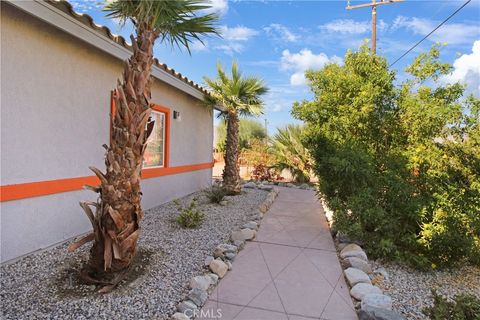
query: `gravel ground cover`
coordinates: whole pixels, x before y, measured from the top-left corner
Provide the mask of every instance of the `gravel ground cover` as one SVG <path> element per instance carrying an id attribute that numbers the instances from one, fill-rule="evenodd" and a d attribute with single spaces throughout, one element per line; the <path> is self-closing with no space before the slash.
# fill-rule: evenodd
<path id="1" fill-rule="evenodd" d="M 210 255 L 217 245 L 228 241 L 232 230 L 240 227 L 257 214 L 257 207 L 267 197 L 268 191 L 247 189 L 240 196 L 228 197 L 228 204 L 224 206 L 209 203 L 203 193 L 199 192 L 180 199 L 183 204 L 189 204 L 193 197 L 197 197 L 199 206 L 205 214 L 205 220 L 199 229 L 181 229 L 175 220 L 179 210 L 173 203 L 168 203 L 146 211 L 142 224 L 142 233 L 139 243 L 139 253 L 128 278 L 110 294 L 104 295 L 96 293 L 95 287 L 80 284 L 76 274 L 88 256 L 89 244 L 69 255 L 66 250 L 68 242 L 51 249 L 28 256 L 14 263 L 1 266 L 0 295 L 1 319 L 166 319 L 175 312 L 176 304 L 183 299 L 189 290 L 188 286 L 191 277 L 205 273 L 203 265 L 206 256 Z"/>
<path id="2" fill-rule="evenodd" d="M 480 298 L 480 267 L 466 266 L 459 269 L 446 270 L 426 272 L 422 272 L 403 266 L 393 263 L 387 263 L 373 262 L 374 269 L 383 268 L 387 271 L 388 278 L 378 282 L 378 286 L 382 288 L 384 292 L 392 297 L 394 310 L 404 315 L 407 319 L 418 320 L 423 320 L 427 319 L 422 310 L 426 307 L 433 305 L 432 288 L 440 294 L 447 298 L 452 298 L 459 294 L 473 294 Z"/>

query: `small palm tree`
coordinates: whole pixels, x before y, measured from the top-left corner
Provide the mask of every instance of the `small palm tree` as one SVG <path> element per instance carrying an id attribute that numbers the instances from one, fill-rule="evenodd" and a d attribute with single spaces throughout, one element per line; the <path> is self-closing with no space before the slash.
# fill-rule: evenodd
<path id="1" fill-rule="evenodd" d="M 88 262 L 80 274 L 86 282 L 102 285 L 99 292 L 109 292 L 125 277 L 137 251 L 137 241 L 139 237 L 140 221 L 142 217 L 140 184 L 144 153 L 147 139 L 153 128 L 154 123 L 150 119 L 151 79 L 151 69 L 154 62 L 153 55 L 153 48 L 156 40 L 189 49 L 189 43 L 203 35 L 216 33 L 213 23 L 217 20 L 217 16 L 213 14 L 198 15 L 199 10 L 208 9 L 203 0 L 180 0 L 170 1 L 148 0 L 137 1 L 133 0 L 121 0 L 107 3 L 104 10 L 109 12 L 108 16 L 119 19 L 123 22 L 129 19 L 134 23 L 136 36 L 132 36 L 133 54 L 124 64 L 123 81 L 119 81 L 114 93 L 116 111 L 113 121 L 111 145 L 106 147 L 106 173 L 94 167 L 90 168 L 102 182 L 99 187 L 86 186 L 99 194 L 98 202 L 84 202 L 80 204 L 90 220 L 93 227 L 93 232 L 69 246 L 70 252 L 90 241 L 94 241 Z M 90 207 L 96 208 L 95 215 Z"/>
<path id="2" fill-rule="evenodd" d="M 231 78 L 227 75 L 220 64 L 217 64 L 217 79 L 213 80 L 204 76 L 204 80 L 210 89 L 210 94 L 206 95 L 204 99 L 206 105 L 212 107 L 216 105 L 221 105 L 224 109 L 220 115 L 225 118 L 227 125 L 227 129 L 225 155 L 225 165 L 223 173 L 223 185 L 228 194 L 232 195 L 239 194 L 241 190 L 238 159 L 239 155 L 239 122 L 240 116 L 257 116 L 263 113 L 263 102 L 260 97 L 267 92 L 267 88 L 262 80 L 255 77 L 243 77 L 238 68 L 237 63 L 233 62 L 231 72 Z"/>
<path id="3" fill-rule="evenodd" d="M 290 124 L 283 128 L 279 128 L 277 133 L 274 136 L 272 140 L 272 150 L 276 160 L 275 168 L 282 170 L 286 169 L 289 170 L 293 177 L 298 182 L 309 182 L 312 174 L 313 161 L 308 151 L 305 147 L 301 140 L 303 127 L 299 125 Z"/>

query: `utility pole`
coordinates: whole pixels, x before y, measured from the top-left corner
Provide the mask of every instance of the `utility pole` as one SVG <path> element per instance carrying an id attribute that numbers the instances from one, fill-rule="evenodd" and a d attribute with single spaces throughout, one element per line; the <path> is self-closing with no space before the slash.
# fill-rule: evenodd
<path id="1" fill-rule="evenodd" d="M 402 2 L 405 0 L 379 0 L 377 3 L 377 0 L 372 0 L 372 2 L 370 3 L 363 4 L 351 6 L 350 4 L 350 0 L 347 0 L 347 5 L 346 9 L 349 10 L 370 7 L 372 8 L 372 44 L 371 51 L 372 55 L 376 55 L 376 7 L 382 5 L 387 4 L 391 4 L 397 2 Z"/>
<path id="2" fill-rule="evenodd" d="M 267 145 L 268 141 L 268 123 L 267 118 L 264 119 L 265 127 L 265 142 Z"/>
<path id="3" fill-rule="evenodd" d="M 371 47 L 372 45 L 371 52 L 372 50 L 372 55 L 375 55 L 376 53 L 376 4 L 376 0 L 372 0 L 372 41 Z"/>

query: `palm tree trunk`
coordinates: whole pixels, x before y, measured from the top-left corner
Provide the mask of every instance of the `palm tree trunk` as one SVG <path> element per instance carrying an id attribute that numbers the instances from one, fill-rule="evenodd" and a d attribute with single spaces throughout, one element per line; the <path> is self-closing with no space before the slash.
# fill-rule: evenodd
<path id="1" fill-rule="evenodd" d="M 90 252 L 90 258 L 82 273 L 82 277 L 88 282 L 104 285 L 99 292 L 110 292 L 126 274 L 136 253 L 142 215 L 140 182 L 146 141 L 153 128 L 153 123 L 150 117 L 151 79 L 150 75 L 153 62 L 153 45 L 158 35 L 145 24 L 139 24 L 137 28 L 137 38 L 132 37 L 133 49 L 132 57 L 124 62 L 123 82 L 119 81 L 114 93 L 115 109 L 110 146 L 103 145 L 106 149 L 105 163 L 106 167 L 106 173 L 101 172 L 98 168 L 90 168 L 102 182 L 99 187 L 86 186 L 87 188 L 100 193 L 97 203 L 86 202 L 80 204 L 91 221 L 93 228 L 93 232 L 69 247 L 71 251 L 91 240 L 95 240 Z M 89 206 L 96 207 L 95 216 Z"/>
<path id="2" fill-rule="evenodd" d="M 223 173 L 223 185 L 227 193 L 231 195 L 239 194 L 241 192 L 238 157 L 239 157 L 239 119 L 236 110 L 228 112 L 227 127 L 227 137 L 225 155 L 225 165 Z"/>

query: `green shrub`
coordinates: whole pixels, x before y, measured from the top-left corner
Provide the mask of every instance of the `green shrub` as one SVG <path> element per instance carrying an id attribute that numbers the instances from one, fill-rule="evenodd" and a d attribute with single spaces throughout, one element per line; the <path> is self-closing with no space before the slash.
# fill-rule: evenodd
<path id="1" fill-rule="evenodd" d="M 197 206 L 197 200 L 198 199 L 194 198 L 187 207 L 183 207 L 177 199 L 174 203 L 177 205 L 180 212 L 176 219 L 177 222 L 182 226 L 186 228 L 195 228 L 199 226 L 202 222 L 204 218 L 204 214 Z"/>
<path id="2" fill-rule="evenodd" d="M 319 179 L 318 188 L 334 212 L 334 228 L 365 244 L 368 252 L 373 258 L 382 257 L 401 259 L 423 269 L 461 264 L 467 262 L 480 264 L 480 98 L 464 95 L 465 88 L 459 84 L 445 84 L 438 80 L 450 71 L 452 66 L 439 62 L 439 48 L 434 46 L 430 52 L 419 56 L 407 70 L 412 77 L 399 85 L 395 78 L 395 73 L 389 69 L 385 58 L 371 55 L 364 45 L 358 52 L 347 51 L 343 65 L 329 64 L 319 71 L 311 71 L 306 74 L 315 97 L 310 101 L 296 102 L 291 113 L 305 123 L 304 142 L 314 160 L 313 169 Z"/>
<path id="3" fill-rule="evenodd" d="M 434 304 L 431 308 L 425 308 L 424 313 L 432 320 L 480 320 L 480 299 L 472 295 L 459 295 L 454 298 L 454 301 L 448 301 L 433 290 Z"/>
<path id="4" fill-rule="evenodd" d="M 226 190 L 221 186 L 217 185 L 213 185 L 213 186 L 206 190 L 205 192 L 207 197 L 211 203 L 214 203 L 219 204 L 222 200 L 223 202 L 224 198 L 227 194 Z"/>
<path id="5" fill-rule="evenodd" d="M 249 119 L 240 119 L 239 126 L 239 144 L 240 150 L 249 149 L 251 148 L 251 144 L 253 140 L 264 140 L 266 137 L 266 133 L 265 128 L 262 123 L 255 120 Z M 226 121 L 220 121 L 220 122 L 216 129 L 217 131 L 218 142 L 216 146 L 220 152 L 225 152 L 227 132 L 226 127 Z"/>
<path id="6" fill-rule="evenodd" d="M 437 209 L 434 213 L 432 222 L 423 224 L 421 234 L 420 243 L 424 244 L 435 257 L 432 261 L 440 266 L 448 264 L 453 265 L 463 262 L 464 258 L 469 256 L 474 244 L 474 239 L 469 234 L 468 225 L 464 224 L 465 217 L 461 217 L 461 213 L 451 211 L 447 212 L 441 209 Z"/>

